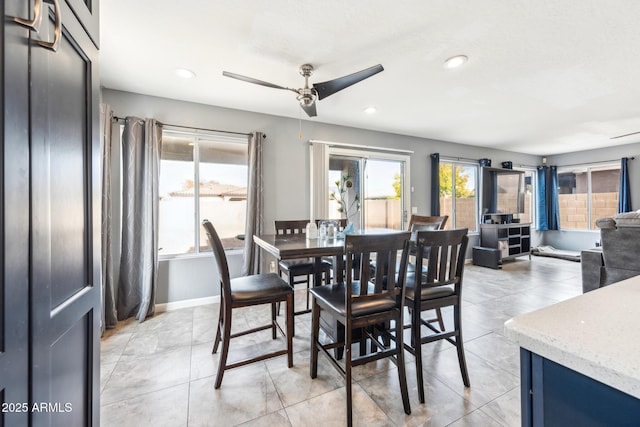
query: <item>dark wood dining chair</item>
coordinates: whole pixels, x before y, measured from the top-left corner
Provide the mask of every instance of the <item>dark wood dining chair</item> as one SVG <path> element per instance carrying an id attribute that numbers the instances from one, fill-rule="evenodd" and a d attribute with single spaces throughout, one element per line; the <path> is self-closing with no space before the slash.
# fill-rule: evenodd
<path id="1" fill-rule="evenodd" d="M 320 352 L 327 356 L 333 365 L 346 379 L 347 426 L 352 426 L 352 368 L 376 360 L 388 357 L 397 365 L 402 399 L 405 413 L 410 414 L 411 410 L 408 395 L 405 369 L 403 343 L 403 300 L 409 250 L 409 231 L 375 235 L 345 235 L 346 281 L 310 289 L 313 296 L 310 376 L 316 379 L 318 370 L 318 356 Z M 344 325 L 344 339 L 320 341 L 320 319 L 322 311 L 327 313 Z M 399 271 L 398 275 L 393 274 L 385 278 L 380 268 L 373 276 L 369 260 L 373 256 L 379 265 L 389 265 L 391 271 Z M 344 368 L 329 351 L 338 348 L 344 348 Z M 354 332 L 361 334 L 359 339 L 360 353 L 356 357 L 351 349 L 354 339 Z M 382 335 L 393 345 L 387 346 L 378 340 Z M 367 343 L 371 345 L 371 352 L 366 354 Z M 386 329 L 386 325 L 390 325 L 393 321 L 393 329 Z M 361 265 L 354 269 L 356 261 Z"/>
<path id="2" fill-rule="evenodd" d="M 445 228 L 448 219 L 448 215 L 440 216 L 425 216 L 414 214 L 410 217 L 409 228 L 407 229 L 411 230 L 413 225 L 416 224 L 432 226 L 434 230 L 441 230 Z"/>
<path id="3" fill-rule="evenodd" d="M 279 275 L 286 274 L 289 284 L 295 289 L 296 284 L 306 284 L 306 308 L 302 310 L 294 311 L 294 315 L 304 314 L 310 312 L 310 297 L 308 292 L 310 287 L 311 282 L 310 277 L 314 277 L 315 269 L 315 261 L 311 258 L 303 258 L 299 259 L 281 260 L 278 265 Z M 276 234 L 305 234 L 307 225 L 311 220 L 275 220 L 275 226 Z M 332 263 L 324 260 L 321 264 L 322 275 L 328 283 Z M 276 311 L 279 313 L 279 304 Z"/>
<path id="4" fill-rule="evenodd" d="M 414 235 L 417 230 L 439 230 L 444 229 L 448 218 L 448 216 L 423 216 L 415 214 L 412 214 L 409 223 L 408 227 L 408 231 L 411 231 Z M 409 267 L 409 271 L 413 271 L 415 264 L 410 262 Z M 415 255 L 415 246 L 412 246 L 411 255 Z M 372 267 L 375 268 L 375 262 L 372 262 Z M 425 269 L 426 272 L 426 266 Z"/>
<path id="5" fill-rule="evenodd" d="M 413 237 L 417 231 L 434 230 L 443 230 L 445 227 L 448 219 L 448 215 L 440 216 L 425 216 L 414 214 L 412 214 L 409 224 L 409 231 L 411 231 Z M 435 308 L 435 317 L 427 320 L 430 323 L 438 323 L 442 332 L 445 328 L 442 313 L 440 308 Z M 415 267 L 415 263 L 410 263 L 410 270 Z M 415 246 L 412 247 L 412 255 L 415 255 Z M 426 272 L 426 265 L 423 266 Z"/>
<path id="6" fill-rule="evenodd" d="M 219 236 L 211 223 L 205 219 L 202 223 L 214 255 L 220 277 L 220 291 L 221 299 L 217 329 L 212 353 L 216 353 L 221 342 L 222 346 L 215 384 L 216 390 L 220 387 L 226 370 L 286 354 L 289 369 L 293 366 L 293 352 L 292 348 L 293 326 L 293 288 L 275 273 L 253 275 L 230 279 L 228 265 L 225 252 Z M 277 338 L 277 329 L 286 337 L 286 349 L 259 355 L 232 363 L 226 361 L 229 353 L 230 339 L 268 329 L 272 329 L 272 340 Z M 268 324 L 231 334 L 232 324 L 232 311 L 236 308 L 260 305 L 271 304 L 271 320 Z M 276 320 L 276 303 L 286 302 L 286 334 Z"/>
<path id="7" fill-rule="evenodd" d="M 404 327 L 411 329 L 410 342 L 405 344 L 405 348 L 415 356 L 419 397 L 421 403 L 425 402 L 422 365 L 422 345 L 439 340 L 444 340 L 456 346 L 463 382 L 466 387 L 470 386 L 464 351 L 461 326 L 461 296 L 466 249 L 468 244 L 467 228 L 463 229 L 418 231 L 415 237 L 416 253 L 416 270 L 407 275 L 406 286 L 405 305 L 409 310 L 411 322 Z M 453 306 L 453 330 L 438 330 L 431 323 L 421 317 L 423 311 Z M 424 260 L 428 260 L 427 272 L 420 274 Z"/>

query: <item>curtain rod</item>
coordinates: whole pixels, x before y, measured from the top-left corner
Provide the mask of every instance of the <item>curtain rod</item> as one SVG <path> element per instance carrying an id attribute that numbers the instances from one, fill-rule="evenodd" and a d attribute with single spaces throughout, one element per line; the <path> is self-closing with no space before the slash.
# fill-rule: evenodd
<path id="1" fill-rule="evenodd" d="M 440 156 L 440 159 L 449 160 L 462 160 L 476 162 L 476 163 L 480 160 L 478 159 L 474 159 L 461 157 L 449 156 Z"/>
<path id="2" fill-rule="evenodd" d="M 620 161 L 622 157 L 621 158 L 609 160 L 605 160 L 592 162 L 588 162 L 578 163 L 574 164 L 558 165 L 558 167 L 570 167 L 577 166 L 590 165 L 607 163 L 611 163 L 618 162 Z M 626 157 L 628 158 L 626 159 L 633 160 L 636 158 L 633 156 L 630 157 Z"/>
<path id="3" fill-rule="evenodd" d="M 373 151 L 377 151 L 391 153 L 398 153 L 413 154 L 415 151 L 401 149 L 387 148 L 375 146 L 355 144 L 329 141 L 310 139 L 309 142 L 311 144 L 322 144 L 327 145 L 332 147 L 343 148 L 354 148 L 367 149 Z"/>
<path id="4" fill-rule="evenodd" d="M 213 129 L 195 127 L 191 126 L 178 125 L 159 122 L 158 123 L 163 126 L 180 128 L 194 130 L 223 133 L 240 135 L 249 136 L 254 135 L 251 133 L 246 133 L 230 131 Z M 115 116 L 112 118 L 116 121 L 123 121 L 126 119 Z M 266 138 L 266 135 L 263 136 Z"/>
<path id="5" fill-rule="evenodd" d="M 440 156 L 441 159 L 448 160 L 458 160 L 456 161 L 463 160 L 478 163 L 480 159 L 476 159 L 460 157 L 446 156 Z M 523 164 L 515 164 L 512 166 L 523 168 L 534 169 L 538 168 L 536 166 Z"/>

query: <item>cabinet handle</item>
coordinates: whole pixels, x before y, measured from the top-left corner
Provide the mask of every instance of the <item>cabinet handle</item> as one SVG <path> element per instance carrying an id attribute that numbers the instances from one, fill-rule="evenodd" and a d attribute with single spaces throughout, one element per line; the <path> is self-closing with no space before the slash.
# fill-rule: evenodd
<path id="1" fill-rule="evenodd" d="M 54 38 L 52 42 L 50 42 L 39 40 L 34 40 L 37 44 L 43 47 L 51 50 L 55 52 L 57 49 L 60 42 L 61 36 L 61 31 L 62 23 L 61 12 L 58 0 L 44 0 L 53 4 L 54 8 L 55 19 L 54 34 Z"/>
<path id="2" fill-rule="evenodd" d="M 30 20 L 18 17 L 6 17 L 14 22 L 20 24 L 20 25 L 38 33 L 42 17 L 42 0 L 34 0 L 34 16 L 33 20 Z"/>

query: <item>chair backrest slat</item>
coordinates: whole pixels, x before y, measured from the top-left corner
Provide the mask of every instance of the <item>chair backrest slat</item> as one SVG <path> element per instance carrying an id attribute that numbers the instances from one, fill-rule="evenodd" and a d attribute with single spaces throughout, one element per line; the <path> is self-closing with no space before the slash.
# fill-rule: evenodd
<path id="1" fill-rule="evenodd" d="M 354 262 L 358 264 L 358 269 L 347 270 L 351 272 L 350 277 L 352 277 L 359 274 L 358 280 L 361 284 L 365 284 L 371 282 L 371 267 L 368 261 L 372 254 L 366 250 L 360 253 L 360 256 L 353 256 L 352 258 Z M 360 286 L 360 290 L 359 295 L 363 296 L 368 294 L 368 286 Z"/>
<path id="2" fill-rule="evenodd" d="M 444 245 L 440 247 L 440 257 L 439 276 L 438 281 L 443 282 L 448 281 L 452 274 L 455 274 L 455 249 L 450 245 Z"/>

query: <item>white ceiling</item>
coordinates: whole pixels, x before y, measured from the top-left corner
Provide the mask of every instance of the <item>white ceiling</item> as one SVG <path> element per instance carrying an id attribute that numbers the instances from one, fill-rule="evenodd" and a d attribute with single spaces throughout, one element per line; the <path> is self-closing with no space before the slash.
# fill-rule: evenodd
<path id="1" fill-rule="evenodd" d="M 288 87 L 303 87 L 303 79 L 298 73 L 299 65 L 310 62 L 316 69 L 310 83 L 333 79 L 381 63 L 386 70 L 317 103 L 318 117 L 309 120 L 540 155 L 546 155 L 639 142 L 640 134 L 613 140 L 609 137 L 640 131 L 640 0 L 408 0 L 393 3 L 387 0 L 213 0 L 101 0 L 101 83 L 108 88 L 294 118 L 302 117 L 294 93 L 251 84 L 221 76 L 225 70 Z M 442 67 L 445 59 L 461 53 L 470 57 L 466 65 L 453 70 Z M 197 78 L 185 81 L 174 73 L 177 68 L 193 69 Z M 368 106 L 377 106 L 377 112 L 369 116 L 362 111 Z"/>

